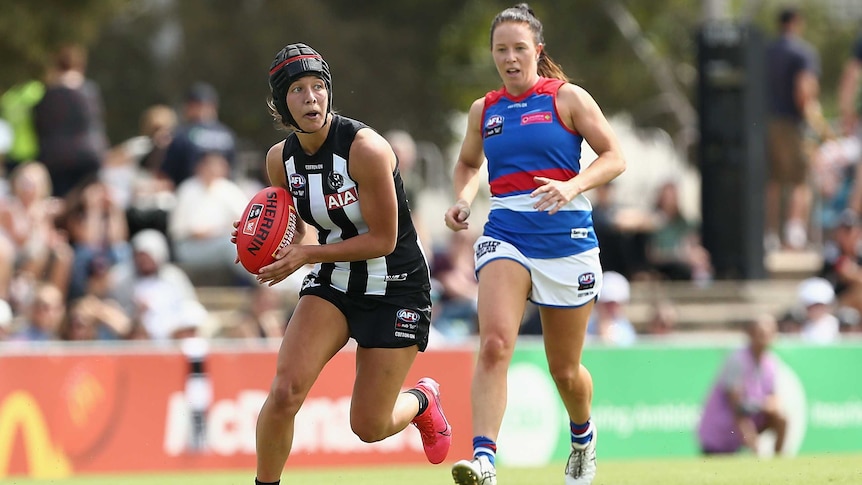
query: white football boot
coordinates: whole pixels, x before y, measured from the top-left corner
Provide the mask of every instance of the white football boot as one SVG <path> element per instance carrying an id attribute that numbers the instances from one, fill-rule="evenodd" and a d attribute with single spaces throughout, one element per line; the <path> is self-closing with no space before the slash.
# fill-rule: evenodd
<path id="1" fill-rule="evenodd" d="M 595 425 L 591 423 L 592 438 L 584 447 L 577 447 L 573 444 L 571 453 L 569 457 L 565 471 L 565 485 L 591 485 L 596 475 L 597 468 L 596 461 L 596 449 L 597 433 Z"/>
<path id="2" fill-rule="evenodd" d="M 497 485 L 496 474 L 496 470 L 487 457 L 481 456 L 472 460 L 461 460 L 455 463 L 452 468 L 452 475 L 456 485 Z"/>

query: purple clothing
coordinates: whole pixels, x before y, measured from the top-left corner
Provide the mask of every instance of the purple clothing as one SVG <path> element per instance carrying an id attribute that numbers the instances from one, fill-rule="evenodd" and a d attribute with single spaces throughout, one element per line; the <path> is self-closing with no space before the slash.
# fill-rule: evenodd
<path id="1" fill-rule="evenodd" d="M 739 450 L 743 443 L 742 436 L 735 423 L 735 411 L 728 397 L 728 391 L 736 389 L 741 392 L 743 406 L 751 412 L 756 424 L 761 428 L 763 424 L 756 421 L 761 420 L 757 411 L 762 408 L 767 398 L 774 394 L 777 369 L 777 358 L 770 352 L 765 352 L 758 365 L 747 347 L 731 354 L 727 359 L 709 395 L 698 429 L 698 434 L 701 447 L 704 451 L 715 453 L 731 453 Z"/>

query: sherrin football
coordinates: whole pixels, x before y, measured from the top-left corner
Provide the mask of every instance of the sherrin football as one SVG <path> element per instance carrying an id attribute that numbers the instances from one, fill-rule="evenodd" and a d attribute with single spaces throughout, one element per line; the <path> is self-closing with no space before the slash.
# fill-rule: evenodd
<path id="1" fill-rule="evenodd" d="M 253 274 L 257 274 L 259 269 L 275 261 L 274 256 L 280 248 L 292 243 L 296 233 L 298 215 L 291 194 L 285 189 L 281 187 L 266 187 L 254 195 L 246 206 L 240 219 L 240 224 L 237 229 L 236 244 L 237 253 L 240 262 L 246 270 Z"/>

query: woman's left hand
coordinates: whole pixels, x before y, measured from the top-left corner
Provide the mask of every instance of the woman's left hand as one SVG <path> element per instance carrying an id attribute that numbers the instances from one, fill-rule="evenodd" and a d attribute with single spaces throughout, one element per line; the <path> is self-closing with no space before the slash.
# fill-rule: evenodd
<path id="1" fill-rule="evenodd" d="M 543 211 L 547 210 L 549 215 L 553 215 L 570 202 L 578 193 L 577 188 L 568 181 L 562 181 L 536 176 L 533 181 L 541 185 L 531 193 L 531 197 L 541 197 L 533 207 L 539 211 Z"/>

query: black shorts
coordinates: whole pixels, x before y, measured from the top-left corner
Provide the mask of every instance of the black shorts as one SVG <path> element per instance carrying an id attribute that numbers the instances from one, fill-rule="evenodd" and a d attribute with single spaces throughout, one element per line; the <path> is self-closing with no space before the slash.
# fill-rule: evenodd
<path id="1" fill-rule="evenodd" d="M 418 293 L 405 295 L 383 296 L 348 295 L 326 284 L 307 284 L 316 276 L 312 273 L 305 277 L 299 296 L 313 295 L 321 298 L 333 304 L 345 315 L 351 338 L 355 339 L 360 348 L 401 348 L 417 345 L 420 351 L 424 351 L 428 344 L 431 310 L 430 293 Z"/>

